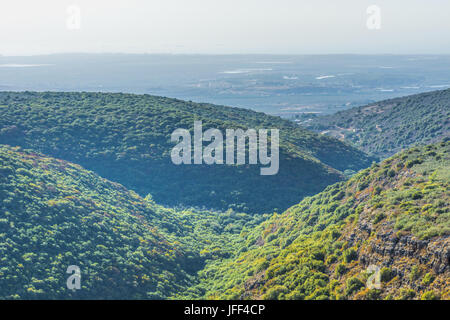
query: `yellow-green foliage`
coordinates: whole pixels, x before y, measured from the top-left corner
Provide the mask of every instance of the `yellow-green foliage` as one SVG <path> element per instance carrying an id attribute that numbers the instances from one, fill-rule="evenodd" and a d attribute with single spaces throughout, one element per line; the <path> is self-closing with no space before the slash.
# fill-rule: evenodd
<path id="1" fill-rule="evenodd" d="M 110 180 L 120 183 L 144 196 L 150 193 L 157 203 L 173 206 L 193 206 L 252 213 L 264 213 L 279 209 L 284 210 L 304 197 L 320 192 L 328 185 L 344 179 L 342 172 L 347 169 L 356 171 L 369 165 L 371 161 L 366 154 L 338 140 L 311 132 L 290 121 L 250 110 L 190 102 L 156 96 L 114 93 L 0 92 L 0 104 L 6 106 L 0 109 L 0 143 L 31 149 L 58 158 L 77 163 Z M 275 176 L 261 176 L 258 165 L 211 165 L 175 166 L 169 158 L 175 143 L 171 142 L 171 133 L 178 128 L 193 130 L 194 120 L 203 121 L 203 129 L 216 128 L 222 131 L 233 128 L 280 129 L 280 171 Z"/>
<path id="2" fill-rule="evenodd" d="M 348 181 L 329 186 L 326 190 L 312 197 L 307 198 L 280 215 L 275 215 L 248 234 L 242 249 L 234 258 L 213 262 L 200 274 L 202 281 L 199 286 L 205 291 L 205 297 L 283 299 L 394 299 L 429 299 L 438 297 L 436 289 L 445 291 L 445 278 L 449 276 L 448 272 L 440 277 L 440 284 L 433 282 L 434 272 L 424 264 L 420 268 L 416 266 L 417 261 L 400 257 L 393 266 L 380 268 L 381 289 L 365 287 L 368 277 L 365 266 L 360 260 L 361 254 L 372 255 L 369 243 L 376 244 L 376 233 L 392 231 L 399 237 L 409 235 L 419 239 L 430 239 L 450 235 L 449 189 L 450 141 L 436 144 L 406 151 L 357 174 Z M 365 236 L 360 227 L 361 222 L 372 224 L 372 233 Z M 394 272 L 396 268 L 400 270 L 411 269 L 410 273 L 400 277 Z M 352 233 L 362 238 L 356 242 L 350 242 Z M 418 293 L 410 287 L 411 282 L 422 289 Z M 408 168 L 407 161 L 416 163 Z M 434 290 L 424 292 L 433 285 Z M 426 275 L 421 280 L 421 273 Z M 423 159 L 418 162 L 413 159 Z"/>

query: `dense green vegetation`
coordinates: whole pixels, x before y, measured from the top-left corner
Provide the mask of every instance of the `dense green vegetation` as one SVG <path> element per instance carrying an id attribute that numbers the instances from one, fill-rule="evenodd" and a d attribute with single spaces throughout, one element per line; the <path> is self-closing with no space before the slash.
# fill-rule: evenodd
<path id="1" fill-rule="evenodd" d="M 23 150 L 17 147 L 0 146 L 0 298 L 15 299 L 53 298 L 100 299 L 110 298 L 123 299 L 156 299 L 167 298 L 185 291 L 190 286 L 197 272 L 209 260 L 230 257 L 238 240 L 237 236 L 244 227 L 250 228 L 260 222 L 263 216 L 254 217 L 229 211 L 225 213 L 199 212 L 186 210 L 179 212 L 156 205 L 150 198 L 144 199 L 121 185 L 104 179 L 78 165 Z M 70 264 L 80 266 L 82 278 L 82 290 L 72 292 L 66 288 L 67 268 Z"/>
<path id="2" fill-rule="evenodd" d="M 450 143 L 445 137 L 448 133 L 447 91 L 436 92 L 421 102 L 435 106 L 431 113 L 440 112 L 440 122 L 426 118 L 427 125 L 444 126 L 432 131 L 437 133 L 420 140 L 421 129 L 415 137 L 420 142 L 442 138 L 438 143 L 410 148 L 378 164 L 369 165 L 370 158 L 335 139 L 309 132 L 288 121 L 247 110 L 194 103 L 145 95 L 82 93 L 0 93 L 0 180 L 0 299 L 66 299 L 134 299 L 214 298 L 238 299 L 450 299 L 450 267 L 448 262 L 450 243 Z M 192 128 L 194 120 L 202 120 L 205 128 L 279 128 L 282 137 L 280 172 L 277 176 L 259 176 L 259 166 L 174 166 L 169 158 L 171 148 L 170 135 L 175 128 Z M 66 289 L 67 269 L 71 265 L 80 266 L 82 290 L 73 291 Z M 369 288 L 367 282 L 372 275 L 369 266 L 377 266 L 380 288 Z M 344 181 L 343 171 L 353 172 L 364 166 L 368 167 Z M 388 109 L 391 115 L 398 104 L 391 102 Z M 382 136 L 391 146 L 395 139 Z M 204 207 L 223 209 L 212 212 Z M 170 204 L 172 208 L 163 207 L 159 203 Z M 400 122 L 409 123 L 406 116 Z M 287 206 L 298 203 L 281 213 Z"/>
<path id="3" fill-rule="evenodd" d="M 444 138 L 450 138 L 450 89 L 448 89 L 387 100 L 360 107 L 338 112 L 335 114 L 322 117 L 316 117 L 307 123 L 308 127 L 348 141 L 368 153 L 381 158 L 385 158 L 405 149 L 417 144 L 427 144 L 439 141 Z"/>
<path id="4" fill-rule="evenodd" d="M 238 254 L 231 259 L 218 260 L 208 265 L 200 274 L 201 282 L 193 291 L 207 298 L 249 299 L 413 299 L 450 298 L 450 268 L 448 261 L 450 226 L 450 186 L 450 141 L 437 144 L 408 150 L 360 172 L 347 181 L 330 186 L 324 191 L 299 203 L 280 215 L 275 215 L 251 231 L 240 233 L 244 240 Z M 371 273 L 366 269 L 371 264 L 379 267 L 380 288 L 368 288 L 366 284 Z"/>
<path id="5" fill-rule="evenodd" d="M 242 212 L 267 212 L 283 210 L 306 196 L 312 195 L 322 190 L 328 185 L 344 179 L 342 173 L 346 170 L 356 171 L 370 165 L 371 161 L 364 153 L 333 138 L 319 135 L 301 128 L 289 121 L 249 110 L 189 102 L 173 99 L 143 95 L 100 93 L 0 92 L 0 143 L 27 148 L 58 158 L 77 163 L 113 181 L 118 182 L 144 196 L 150 193 L 157 203 L 173 206 L 194 206 L 226 210 L 230 208 Z M 281 137 L 280 164 L 279 174 L 272 176 L 260 176 L 258 165 L 231 166 L 227 165 L 188 165 L 176 166 L 170 160 L 170 151 L 174 145 L 170 140 L 171 133 L 178 128 L 192 128 L 195 120 L 202 120 L 204 129 L 213 128 L 224 130 L 228 128 L 279 128 Z"/>
<path id="6" fill-rule="evenodd" d="M 409 150 L 360 172 L 348 181 L 333 185 L 317 195 L 305 199 L 282 214 L 275 214 L 271 217 L 238 213 L 232 211 L 218 212 L 168 209 L 155 204 L 150 197 L 144 198 L 118 184 L 104 179 L 78 165 L 48 157 L 16 147 L 0 146 L 0 298 L 65 298 L 85 299 L 126 298 L 253 298 L 276 299 L 420 299 L 449 298 L 449 266 L 445 253 L 450 246 L 449 174 L 450 142 Z M 66 270 L 69 265 L 78 265 L 82 272 L 82 290 L 73 291 L 66 289 Z M 368 289 L 365 284 L 369 276 L 367 265 L 375 263 L 380 266 L 381 289 Z M 390 237 L 400 244 L 405 239 L 413 244 L 388 253 Z M 426 249 L 414 249 L 421 241 L 427 241 Z"/>

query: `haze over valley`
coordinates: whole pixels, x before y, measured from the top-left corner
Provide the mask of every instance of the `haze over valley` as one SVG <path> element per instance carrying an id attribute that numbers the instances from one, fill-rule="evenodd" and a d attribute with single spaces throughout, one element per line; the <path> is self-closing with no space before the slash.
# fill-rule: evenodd
<path id="1" fill-rule="evenodd" d="M 450 55 L 157 55 L 115 54 L 60 54 L 37 56 L 0 56 L 0 90 L 17 91 L 29 90 L 44 91 L 90 91 L 144 93 L 200 102 L 204 102 L 245 108 L 290 118 L 303 113 L 327 114 L 385 99 L 450 87 Z"/>

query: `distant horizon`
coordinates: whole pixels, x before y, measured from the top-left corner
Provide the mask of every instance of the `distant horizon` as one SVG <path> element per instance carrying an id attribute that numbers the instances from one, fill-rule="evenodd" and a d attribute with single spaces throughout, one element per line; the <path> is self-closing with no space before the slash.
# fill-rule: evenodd
<path id="1" fill-rule="evenodd" d="M 171 54 L 257 54 L 283 55 L 324 54 L 450 54 L 450 44 L 447 40 L 450 29 L 448 14 L 450 10 L 450 2 L 441 0 L 400 0 L 396 1 L 382 0 L 353 0 L 341 1 L 325 0 L 309 1 L 287 0 L 235 0 L 221 1 L 199 0 L 184 1 L 180 0 L 154 0 L 150 1 L 130 0 L 75 0 L 43 0 L 39 1 L 5 0 L 0 5 L 0 43 L 0 54 L 7 56 L 30 56 L 52 54 L 84 52 L 88 53 Z"/>
<path id="2" fill-rule="evenodd" d="M 186 56 L 250 56 L 254 55 L 267 56 L 349 56 L 353 55 L 358 56 L 450 56 L 450 52 L 446 53 L 350 53 L 352 52 L 344 53 L 257 53 L 259 52 L 251 53 L 201 53 L 165 52 L 115 52 L 111 51 L 99 52 L 81 52 L 72 51 L 70 52 L 57 52 L 33 54 L 18 54 L 12 55 L 0 53 L 0 57 L 32 57 L 41 56 L 64 55 L 163 55 Z"/>

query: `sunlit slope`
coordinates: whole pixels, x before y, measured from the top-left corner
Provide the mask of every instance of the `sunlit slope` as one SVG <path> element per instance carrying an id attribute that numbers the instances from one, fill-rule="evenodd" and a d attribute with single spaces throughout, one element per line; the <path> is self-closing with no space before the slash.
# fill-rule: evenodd
<path id="1" fill-rule="evenodd" d="M 176 225 L 176 220 L 166 211 L 156 210 L 155 206 L 118 184 L 110 182 L 74 164 L 14 148 L 0 145 L 0 298 L 12 299 L 57 298 L 121 298 L 164 298 L 180 290 L 189 282 L 188 271 L 194 262 L 190 252 L 164 233 L 171 229 L 176 233 L 184 227 Z M 70 264 L 81 268 L 81 290 L 72 292 L 66 288 L 67 268 Z"/>

